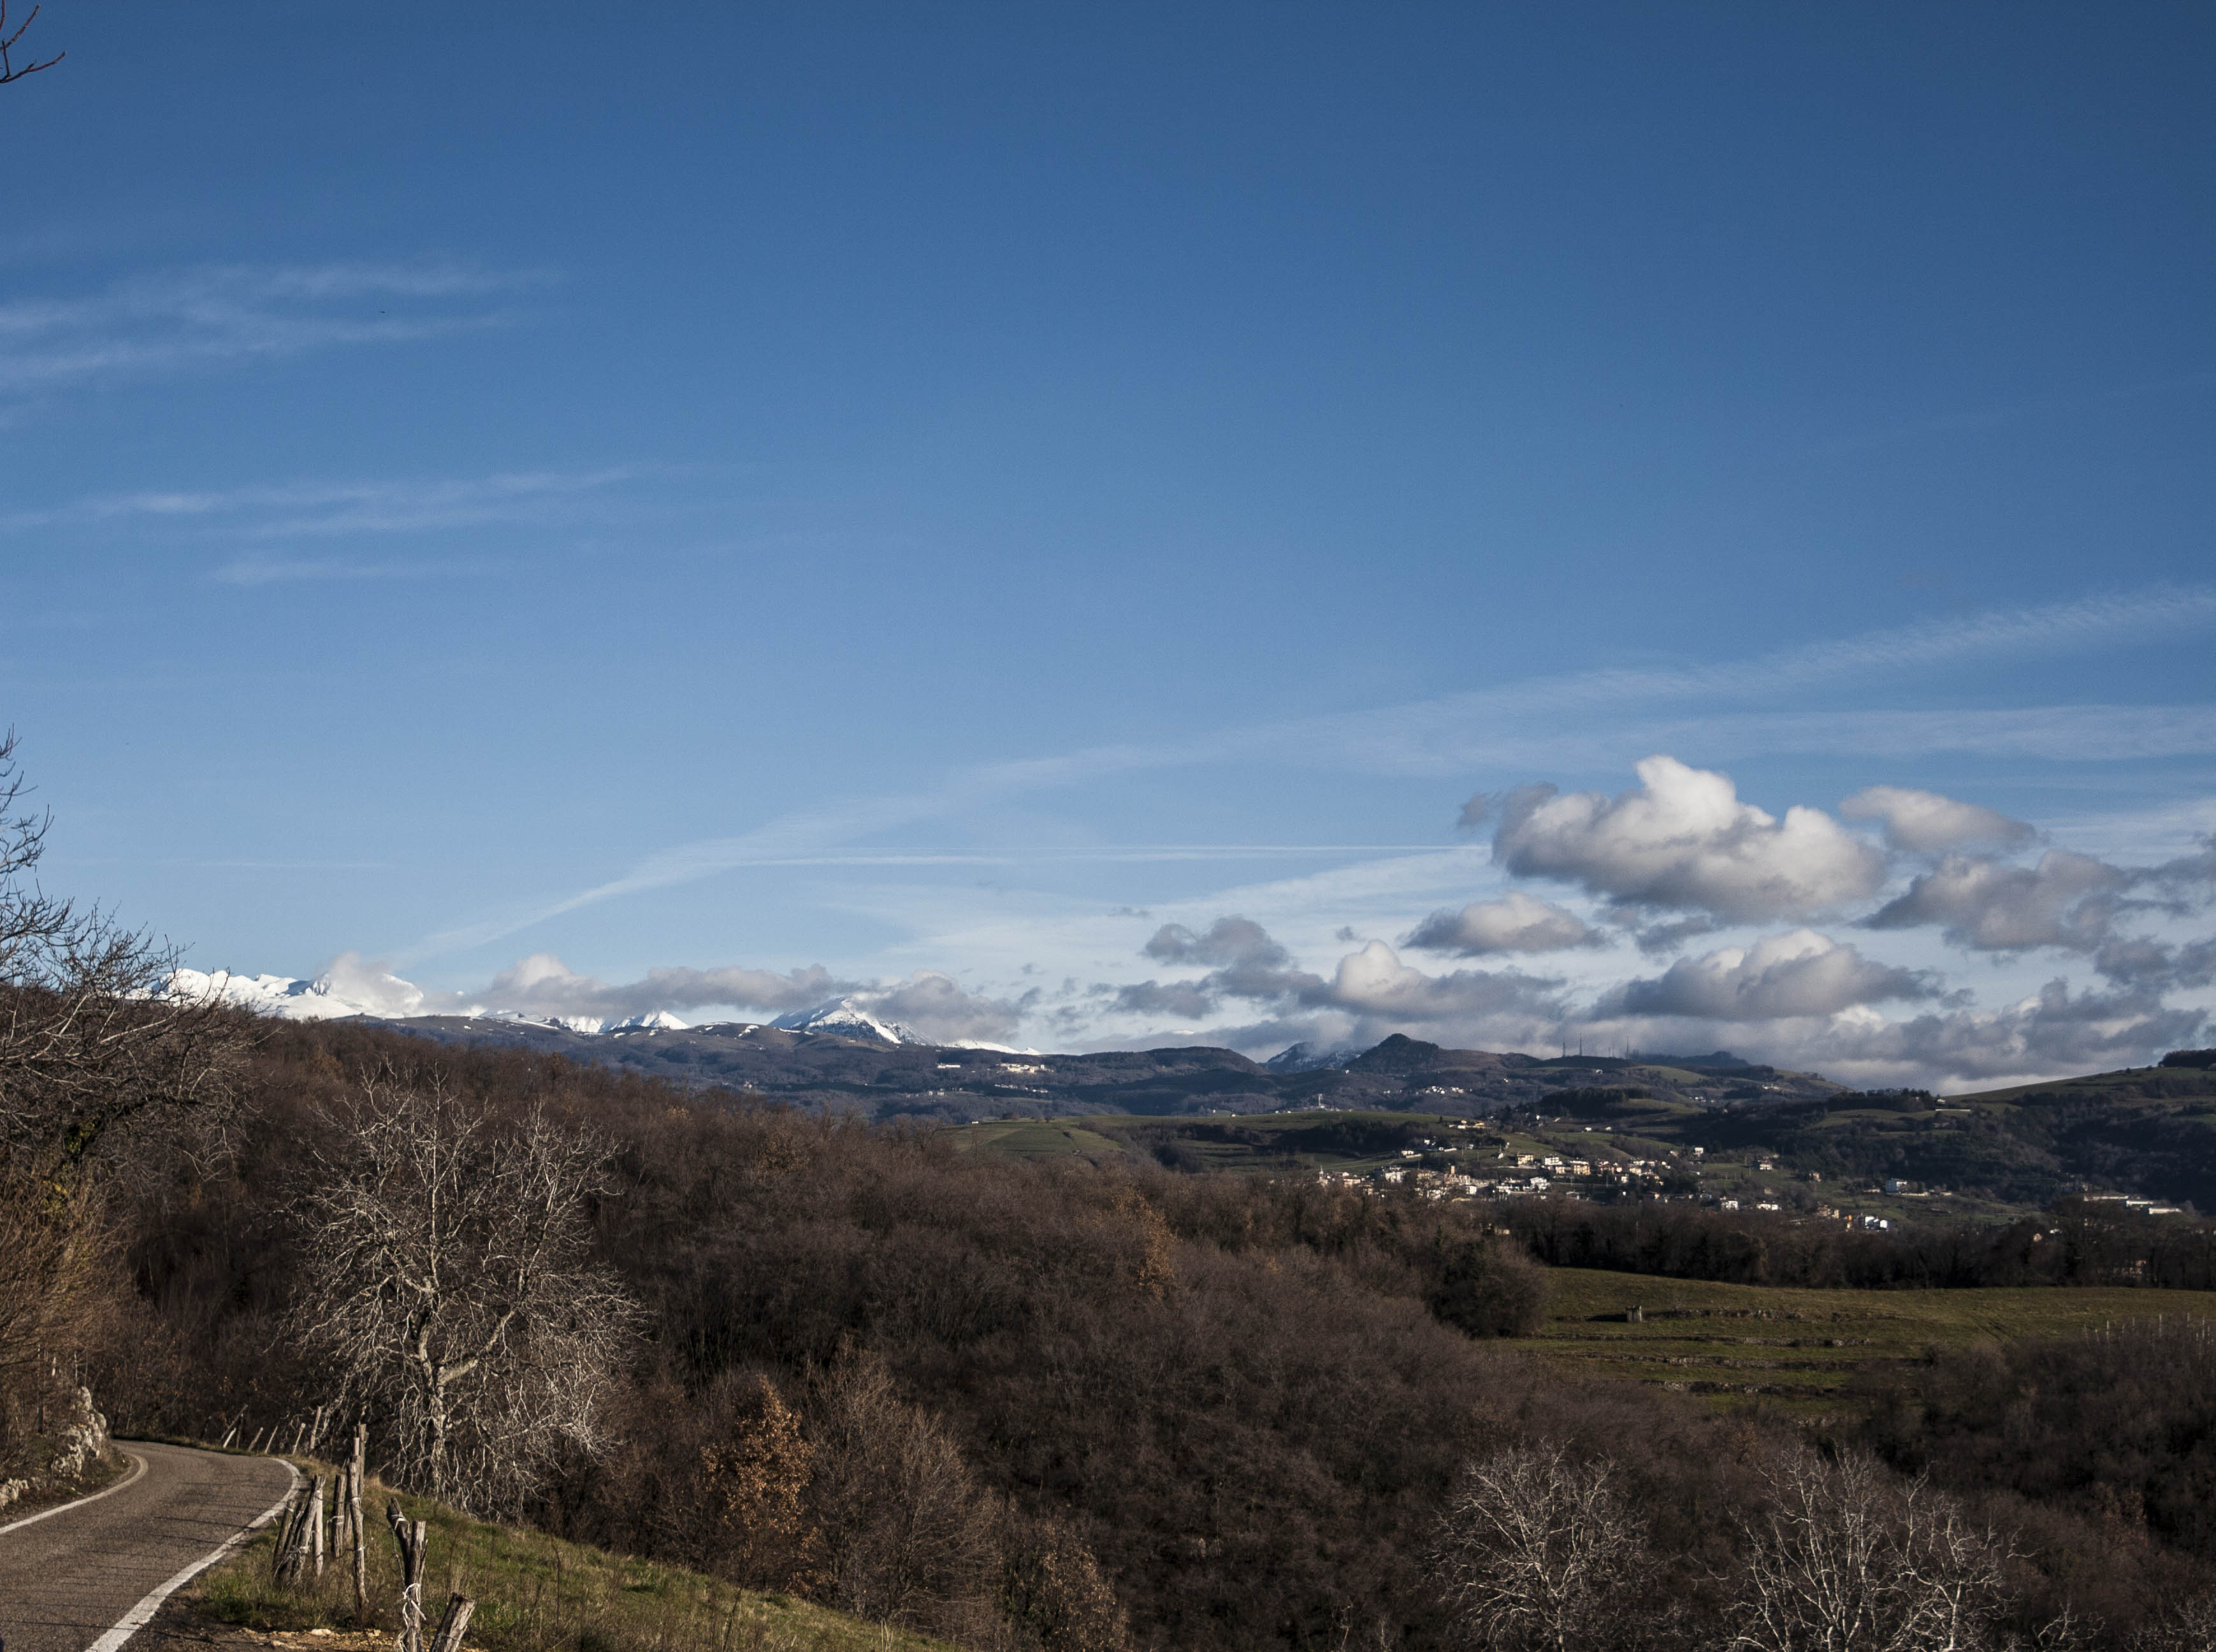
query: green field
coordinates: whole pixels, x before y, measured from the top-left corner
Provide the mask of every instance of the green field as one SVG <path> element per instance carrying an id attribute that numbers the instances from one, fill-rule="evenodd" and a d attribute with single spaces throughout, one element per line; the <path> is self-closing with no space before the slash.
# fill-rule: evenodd
<path id="1" fill-rule="evenodd" d="M 1726 1406 L 1756 1398 L 1810 1415 L 1854 1409 L 1862 1402 L 1854 1390 L 1922 1359 L 1928 1348 L 1956 1349 L 1977 1343 L 2065 1335 L 2133 1317 L 2216 1317 L 2216 1292 L 2044 1287 L 1885 1291 L 1757 1287 L 1564 1267 L 1549 1271 L 1553 1289 L 1544 1329 L 1527 1344 L 1567 1371 L 1637 1381 L 1702 1396 Z M 1641 1322 L 1627 1322 L 1622 1316 L 1634 1307 L 1642 1311 Z"/>
<path id="2" fill-rule="evenodd" d="M 1020 1119 L 982 1122 L 952 1131 L 957 1150 L 1016 1158 L 1067 1157 L 1105 1158 L 1117 1156 L 1123 1150 L 1123 1143 L 1087 1127 L 1093 1121 L 1080 1119 Z"/>

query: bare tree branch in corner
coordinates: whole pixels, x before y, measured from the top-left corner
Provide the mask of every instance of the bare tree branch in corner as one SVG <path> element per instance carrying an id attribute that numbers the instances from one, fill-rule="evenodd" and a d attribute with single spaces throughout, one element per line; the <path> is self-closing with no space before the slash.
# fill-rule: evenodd
<path id="1" fill-rule="evenodd" d="M 0 85 L 51 67 L 65 58 L 65 51 L 43 61 L 34 61 L 19 67 L 13 62 L 13 53 L 22 35 L 37 16 L 40 7 L 34 3 L 29 13 L 12 32 L 9 30 L 5 0 L 0 0 Z"/>
<path id="2" fill-rule="evenodd" d="M 400 1478 L 441 1499 L 484 1513 L 513 1513 L 541 1482 L 559 1449 L 601 1450 L 599 1402 L 620 1371 L 639 1312 L 608 1273 L 589 1261 L 586 1203 L 604 1187 L 607 1144 L 533 1114 L 504 1130 L 481 1106 L 439 1088 L 402 1085 L 388 1076 L 366 1082 L 351 1100 L 323 1119 L 327 1141 L 294 1207 L 306 1247 L 305 1283 L 293 1313 L 293 1335 L 335 1362 L 339 1409 L 368 1408 L 394 1445 Z"/>

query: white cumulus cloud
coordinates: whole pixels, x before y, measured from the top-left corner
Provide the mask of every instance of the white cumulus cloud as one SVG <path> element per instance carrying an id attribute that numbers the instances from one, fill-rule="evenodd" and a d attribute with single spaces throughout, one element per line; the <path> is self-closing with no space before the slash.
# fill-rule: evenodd
<path id="1" fill-rule="evenodd" d="M 1920 854 L 1954 848 L 1976 842 L 2015 846 L 2034 836 L 2033 828 L 1985 806 L 1954 799 L 1933 792 L 1889 786 L 1873 786 L 1843 800 L 1838 811 L 1844 818 L 1882 820 L 1888 843 L 1897 849 Z"/>
<path id="2" fill-rule="evenodd" d="M 1494 856 L 1515 875 L 1571 881 L 1625 906 L 1700 911 L 1735 921 L 1757 922 L 1811 913 L 1873 894 L 1885 879 L 1885 857 L 1819 809 L 1792 806 L 1782 820 L 1739 799 L 1727 775 L 1695 768 L 1667 755 L 1653 755 L 1635 766 L 1640 784 L 1611 799 L 1600 792 L 1564 793 L 1547 785 L 1523 787 L 1502 801 Z"/>
<path id="3" fill-rule="evenodd" d="M 2123 892 L 2134 880 L 2132 873 L 2094 858 L 2054 848 L 2031 868 L 1989 859 L 1954 854 L 1914 880 L 1908 890 L 1868 920 L 1870 928 L 1886 930 L 1938 924 L 1953 944 L 1981 951 L 2010 951 L 2043 946 L 2088 951 L 2109 939 Z"/>
<path id="4" fill-rule="evenodd" d="M 1867 959 L 1856 948 L 1803 928 L 1757 940 L 1751 947 L 1730 946 L 1673 964 L 1660 977 L 1630 981 L 1604 1000 L 1599 1014 L 1684 1017 L 1735 1021 L 1831 1015 L 1848 1008 L 1888 1001 L 1913 1001 L 1937 996 L 1929 976 Z"/>
<path id="5" fill-rule="evenodd" d="M 1512 891 L 1499 899 L 1431 913 L 1411 934 L 1407 944 L 1421 949 L 1473 956 L 1507 952 L 1538 953 L 1605 944 L 1602 936 L 1573 912 L 1518 891 Z"/>

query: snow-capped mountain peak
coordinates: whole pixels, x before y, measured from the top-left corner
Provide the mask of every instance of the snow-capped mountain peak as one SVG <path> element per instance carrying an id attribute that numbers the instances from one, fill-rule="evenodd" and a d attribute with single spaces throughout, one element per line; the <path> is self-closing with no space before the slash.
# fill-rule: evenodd
<path id="1" fill-rule="evenodd" d="M 904 1026 L 880 1020 L 853 997 L 844 997 L 803 1011 L 795 1012 L 776 1018 L 771 1025 L 784 1030 L 875 1039 L 891 1044 L 923 1044 L 928 1042 Z"/>
<path id="2" fill-rule="evenodd" d="M 1345 1068 L 1359 1051 L 1358 1048 L 1345 1045 L 1325 1047 L 1304 1042 L 1295 1044 L 1262 1063 L 1265 1069 L 1283 1073 L 1297 1073 Z"/>
<path id="3" fill-rule="evenodd" d="M 656 1010 L 606 1022 L 597 1029 L 602 1033 L 632 1031 L 687 1031 L 690 1024 L 666 1010 Z"/>
<path id="4" fill-rule="evenodd" d="M 400 1002 L 375 1003 L 363 1001 L 372 995 L 349 996 L 339 992 L 329 975 L 311 980 L 265 974 L 244 976 L 224 969 L 208 972 L 183 967 L 173 971 L 167 988 L 169 997 L 196 1002 L 215 999 L 262 1014 L 288 1020 L 323 1020 L 359 1015 L 403 1016 L 424 1014 L 421 990 L 390 975 L 383 978 L 391 989 L 381 996 Z"/>

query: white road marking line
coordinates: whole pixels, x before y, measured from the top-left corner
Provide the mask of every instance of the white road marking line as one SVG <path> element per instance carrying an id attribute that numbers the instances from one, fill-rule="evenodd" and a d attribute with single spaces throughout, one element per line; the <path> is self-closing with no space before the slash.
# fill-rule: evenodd
<path id="1" fill-rule="evenodd" d="M 125 1449 L 122 1453 L 131 1458 L 134 1465 L 132 1470 L 120 1480 L 100 1491 L 0 1526 L 0 1536 L 11 1532 L 101 1499 L 126 1488 L 145 1473 L 147 1466 L 146 1459 Z"/>
<path id="2" fill-rule="evenodd" d="M 206 1569 L 223 1559 L 282 1511 L 300 1483 L 300 1476 L 289 1462 L 280 1458 L 288 1471 L 287 1492 L 274 1505 L 205 1556 L 191 1563 L 143 1598 L 121 1620 L 87 1648 L 85 1652 L 114 1652 L 151 1619 L 169 1595 Z"/>

